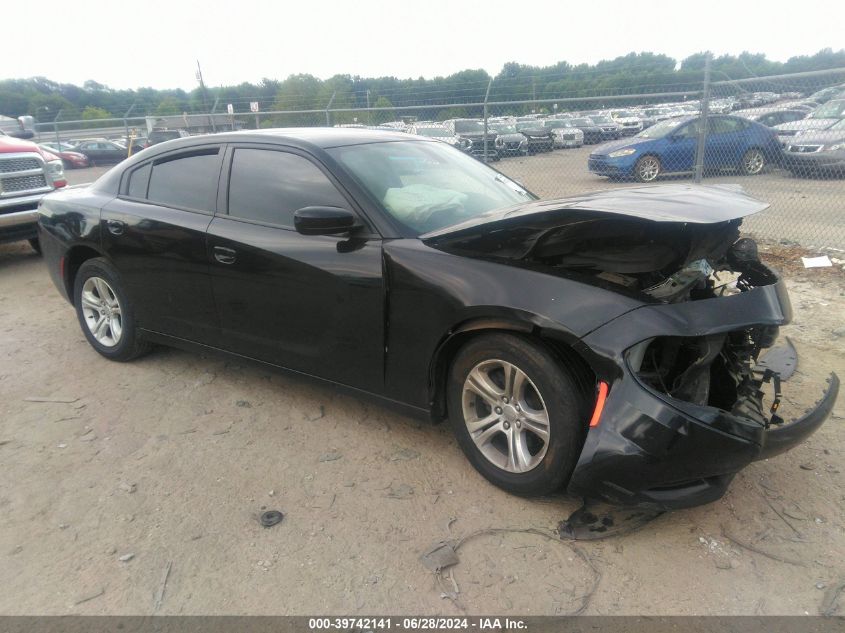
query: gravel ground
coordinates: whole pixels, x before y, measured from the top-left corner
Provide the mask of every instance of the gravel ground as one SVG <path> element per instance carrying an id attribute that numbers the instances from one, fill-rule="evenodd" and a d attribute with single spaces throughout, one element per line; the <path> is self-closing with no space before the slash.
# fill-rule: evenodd
<path id="1" fill-rule="evenodd" d="M 736 478 L 725 498 L 710 505 L 664 515 L 636 533 L 603 541 L 572 544 L 522 532 L 482 533 L 459 548 L 460 563 L 440 581 L 422 566 L 418 556 L 433 543 L 496 528 L 552 530 L 578 505 L 569 497 L 529 500 L 510 496 L 486 483 L 467 463 L 446 427 L 420 424 L 366 401 L 340 396 L 329 389 L 230 361 L 161 348 L 131 364 L 110 363 L 87 345 L 71 308 L 52 287 L 42 261 L 24 244 L 0 246 L 0 541 L 0 614 L 298 614 L 431 613 L 562 614 L 788 614 L 845 613 L 845 598 L 836 598 L 835 589 L 845 578 L 845 484 L 841 401 L 833 418 L 809 441 L 784 455 L 751 465 Z M 796 323 L 786 329 L 803 357 L 797 374 L 785 387 L 787 414 L 812 404 L 828 371 L 845 375 L 845 336 L 840 336 L 845 308 L 845 283 L 840 269 L 805 270 L 792 266 L 791 286 Z M 267 508 L 284 512 L 283 523 L 263 529 L 256 518 Z M 794 264 L 795 254 L 769 251 L 776 262 Z"/>

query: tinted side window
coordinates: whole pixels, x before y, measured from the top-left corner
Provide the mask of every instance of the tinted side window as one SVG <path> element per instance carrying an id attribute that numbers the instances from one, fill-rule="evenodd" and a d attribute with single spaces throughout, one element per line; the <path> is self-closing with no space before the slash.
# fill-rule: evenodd
<path id="1" fill-rule="evenodd" d="M 153 165 L 149 185 L 147 199 L 165 205 L 208 212 L 213 212 L 216 207 L 216 199 L 219 170 L 218 147 L 159 159 Z"/>
<path id="2" fill-rule="evenodd" d="M 715 134 L 730 133 L 740 131 L 746 127 L 743 122 L 737 119 L 727 118 L 718 118 L 710 120 L 711 128 L 711 132 Z"/>
<path id="3" fill-rule="evenodd" d="M 309 206 L 329 206 L 349 208 L 345 199 L 323 172 L 307 159 L 287 152 L 256 149 L 236 149 L 233 156 L 229 188 L 229 214 L 235 217 L 285 226 L 293 228 L 293 215 L 296 210 Z"/>
<path id="4" fill-rule="evenodd" d="M 152 164 L 149 163 L 131 172 L 128 185 L 127 196 L 135 198 L 147 198 L 147 187 L 151 170 Z"/>

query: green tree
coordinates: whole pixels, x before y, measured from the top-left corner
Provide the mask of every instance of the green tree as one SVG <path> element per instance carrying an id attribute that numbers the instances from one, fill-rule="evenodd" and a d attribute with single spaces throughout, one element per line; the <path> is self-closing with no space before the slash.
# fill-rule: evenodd
<path id="1" fill-rule="evenodd" d="M 162 99 L 158 104 L 155 110 L 155 115 L 160 116 L 177 115 L 183 112 L 180 102 L 175 97 L 169 96 Z"/>
<path id="2" fill-rule="evenodd" d="M 373 124 L 378 124 L 396 120 L 396 116 L 394 110 L 390 109 L 391 110 L 380 110 L 373 113 L 372 118 Z M 379 96 L 376 100 L 372 107 L 381 108 L 393 108 L 393 103 L 387 98 L 383 96 Z"/>
<path id="3" fill-rule="evenodd" d="M 112 118 L 112 114 L 105 109 L 93 106 L 88 106 L 81 112 L 81 118 L 84 120 L 92 120 Z"/>

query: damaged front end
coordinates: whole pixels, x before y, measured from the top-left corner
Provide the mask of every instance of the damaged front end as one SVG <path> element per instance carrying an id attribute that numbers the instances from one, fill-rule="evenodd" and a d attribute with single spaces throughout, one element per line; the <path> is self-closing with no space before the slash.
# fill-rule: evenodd
<path id="1" fill-rule="evenodd" d="M 754 240 L 739 237 L 742 218 L 767 207 L 734 187 L 669 185 L 599 192 L 577 198 L 533 204 L 483 222 L 469 222 L 422 238 L 437 248 L 575 280 L 639 300 L 642 305 L 612 318 L 581 337 L 575 348 L 594 370 L 598 382 L 609 386 L 601 419 L 591 424 L 578 462 L 570 479 L 568 492 L 589 499 L 659 511 L 708 503 L 722 496 L 733 476 L 750 462 L 784 452 L 814 432 L 829 415 L 838 393 L 839 379 L 832 373 L 816 404 L 794 421 L 780 418 L 780 372 L 760 360 L 792 316 L 785 282 L 761 261 Z M 565 295 L 554 297 L 565 306 Z"/>
<path id="2" fill-rule="evenodd" d="M 829 415 L 838 393 L 839 379 L 832 373 L 816 404 L 795 420 L 786 421 L 779 415 L 783 370 L 764 360 L 765 351 L 774 345 L 781 326 L 791 321 L 791 310 L 784 282 L 760 261 L 754 241 L 740 238 L 705 258 L 685 262 L 662 282 L 640 290 L 657 301 L 619 317 L 582 338 L 582 351 L 611 385 L 600 424 L 590 430 L 569 485 L 570 492 L 588 498 L 660 511 L 710 502 L 722 496 L 734 475 L 750 462 L 776 455 L 799 443 L 816 430 Z"/>

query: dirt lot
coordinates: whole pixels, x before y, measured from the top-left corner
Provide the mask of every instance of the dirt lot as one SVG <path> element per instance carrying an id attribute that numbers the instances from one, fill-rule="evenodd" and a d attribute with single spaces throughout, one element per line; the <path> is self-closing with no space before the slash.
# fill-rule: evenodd
<path id="1" fill-rule="evenodd" d="M 42 261 L 24 243 L 0 247 L 0 585 L 0 614 L 308 614 L 413 613 L 590 614 L 814 614 L 828 607 L 845 613 L 845 596 L 831 607 L 835 585 L 845 580 L 845 473 L 841 401 L 832 420 L 805 444 L 783 456 L 754 464 L 738 476 L 724 499 L 709 506 L 664 515 L 639 532 L 604 541 L 572 544 L 523 533 L 484 534 L 466 542 L 451 576 L 438 581 L 417 559 L 430 544 L 491 528 L 551 530 L 578 505 L 574 499 L 523 500 L 489 486 L 465 461 L 447 428 L 421 424 L 364 401 L 339 396 L 328 389 L 223 360 L 163 348 L 130 365 L 104 361 L 86 343 L 71 308 L 52 287 Z M 812 404 L 828 371 L 845 375 L 845 336 L 841 336 L 845 308 L 845 274 L 839 268 L 804 270 L 795 264 L 798 251 L 779 251 L 772 260 L 790 269 L 796 321 L 787 331 L 803 356 L 799 371 L 786 387 L 788 411 Z M 256 519 L 265 508 L 285 512 L 282 524 L 265 530 Z"/>

